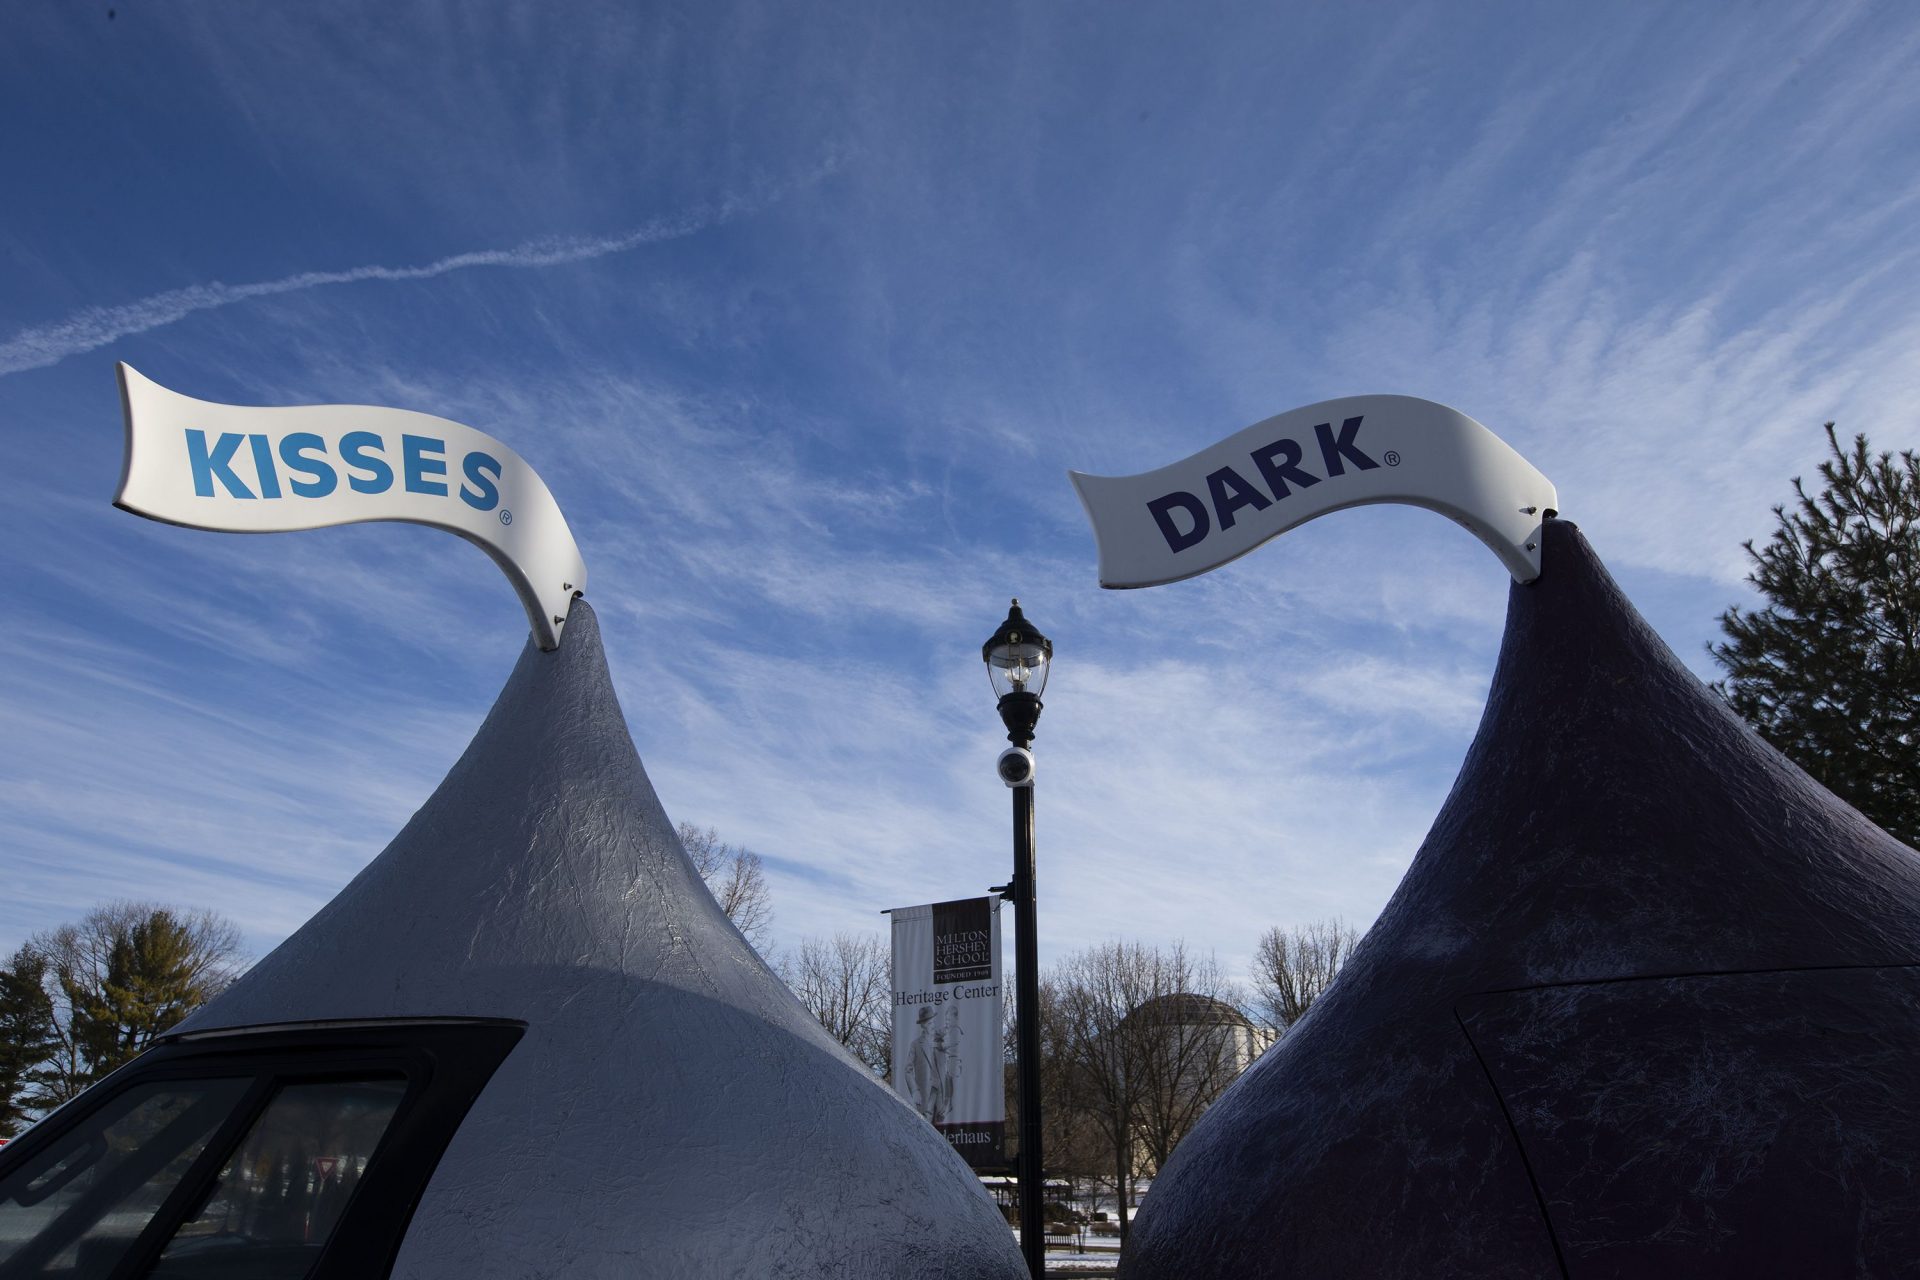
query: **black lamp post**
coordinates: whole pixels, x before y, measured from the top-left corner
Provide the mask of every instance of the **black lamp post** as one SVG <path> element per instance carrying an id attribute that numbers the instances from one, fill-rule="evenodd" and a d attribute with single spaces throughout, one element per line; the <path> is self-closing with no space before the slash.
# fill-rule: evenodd
<path id="1" fill-rule="evenodd" d="M 983 646 L 983 655 L 1012 748 L 1000 756 L 998 774 L 1013 791 L 1014 869 L 1011 884 L 993 887 L 1014 902 L 1016 922 L 1017 1020 L 1020 1148 L 1018 1170 L 1022 1251 L 1032 1277 L 1044 1276 L 1044 1200 L 1039 1057 L 1037 958 L 1033 799 L 1034 760 L 1028 751 L 1042 707 L 1041 695 L 1051 666 L 1052 642 L 1026 620 L 1016 598 L 1005 621 Z"/>

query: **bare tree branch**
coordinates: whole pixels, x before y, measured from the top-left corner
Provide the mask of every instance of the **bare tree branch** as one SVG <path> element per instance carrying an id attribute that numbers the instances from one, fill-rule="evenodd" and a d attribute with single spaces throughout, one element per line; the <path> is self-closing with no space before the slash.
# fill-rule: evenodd
<path id="1" fill-rule="evenodd" d="M 1353 928 L 1336 917 L 1288 930 L 1275 926 L 1260 938 L 1254 960 L 1253 1009 L 1272 1033 L 1278 1036 L 1294 1025 L 1330 984 L 1357 944 L 1359 937 Z"/>
<path id="2" fill-rule="evenodd" d="M 783 958 L 778 969 L 798 999 L 834 1038 L 877 1075 L 886 1075 L 890 1067 L 892 1037 L 891 1006 L 891 960 L 888 946 L 877 934 L 857 935 L 837 933 L 831 939 L 805 938 L 795 952 Z"/>
<path id="3" fill-rule="evenodd" d="M 1136 1179 L 1161 1165 L 1207 1107 L 1258 1052 L 1259 1036 L 1234 1004 L 1234 993 L 1211 958 L 1196 958 L 1179 942 L 1164 950 L 1118 940 L 1070 956 L 1057 965 L 1042 987 L 1043 1086 L 1048 1099 L 1049 1166 L 1063 1172 L 1094 1176 L 1114 1189 L 1124 1242 Z"/>
<path id="4" fill-rule="evenodd" d="M 677 831 L 682 844 L 719 906 L 755 949 L 764 953 L 770 938 L 773 915 L 770 888 L 765 877 L 762 859 L 753 851 L 721 842 L 715 828 L 701 829 L 688 822 L 680 822 Z"/>
<path id="5" fill-rule="evenodd" d="M 1179 941 L 1169 948 L 1151 953 L 1155 968 L 1152 984 L 1159 993 L 1129 1015 L 1129 1032 L 1141 1042 L 1138 1054 L 1141 1076 L 1136 1136 L 1154 1170 L 1162 1166 L 1204 1111 L 1257 1055 L 1260 1045 L 1251 1023 L 1237 1007 L 1236 994 L 1212 957 L 1193 957 Z"/>

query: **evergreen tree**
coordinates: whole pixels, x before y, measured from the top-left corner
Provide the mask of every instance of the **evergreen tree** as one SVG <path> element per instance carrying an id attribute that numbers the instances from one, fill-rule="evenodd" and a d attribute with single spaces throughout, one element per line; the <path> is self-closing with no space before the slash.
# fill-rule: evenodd
<path id="1" fill-rule="evenodd" d="M 0 1137 L 10 1136 L 30 1122 L 44 1082 L 43 1073 L 57 1046 L 54 1006 L 46 988 L 48 965 L 46 958 L 28 947 L 21 947 L 0 972 Z"/>
<path id="2" fill-rule="evenodd" d="M 157 1036 L 221 990 L 233 978 L 240 937 L 232 923 L 206 911 L 178 911 L 142 903 L 121 902 L 94 909 L 83 921 L 35 937 L 30 946 L 48 962 L 54 996 L 55 1045 L 43 1071 L 42 1105 L 61 1103 L 140 1052 Z"/>
<path id="3" fill-rule="evenodd" d="M 200 942 L 189 925 L 164 908 L 137 919 L 111 939 L 107 968 L 101 982 L 68 990 L 73 1012 L 73 1035 L 81 1045 L 96 1079 L 132 1059 L 161 1033 L 216 993 L 225 978 L 207 973 Z"/>
<path id="4" fill-rule="evenodd" d="M 1920 462 L 1913 452 L 1871 454 L 1864 434 L 1844 449 L 1829 422 L 1825 428 L 1832 456 L 1818 468 L 1823 487 L 1811 497 L 1799 477 L 1794 480 L 1795 502 L 1773 508 L 1779 526 L 1763 549 L 1745 543 L 1754 567 L 1748 579 L 1769 602 L 1758 611 L 1727 610 L 1719 619 L 1727 640 L 1708 647 L 1728 674 L 1716 688 L 1764 737 L 1817 780 L 1910 846 L 1920 841 Z"/>

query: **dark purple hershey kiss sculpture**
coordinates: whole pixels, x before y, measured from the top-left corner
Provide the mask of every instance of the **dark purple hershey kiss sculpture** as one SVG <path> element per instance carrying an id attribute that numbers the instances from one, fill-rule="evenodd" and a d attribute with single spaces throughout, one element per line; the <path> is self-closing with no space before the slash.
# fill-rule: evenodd
<path id="1" fill-rule="evenodd" d="M 1626 601 L 1574 525 L 1547 523 L 1540 579 L 1511 589 L 1507 628 L 1483 721 L 1453 791 L 1399 888 L 1341 976 L 1304 1019 L 1214 1106 L 1152 1184 L 1121 1269 L 1126 1280 L 1286 1277 L 1825 1277 L 1920 1276 L 1920 855 L 1880 831 L 1761 741 L 1681 664 Z"/>

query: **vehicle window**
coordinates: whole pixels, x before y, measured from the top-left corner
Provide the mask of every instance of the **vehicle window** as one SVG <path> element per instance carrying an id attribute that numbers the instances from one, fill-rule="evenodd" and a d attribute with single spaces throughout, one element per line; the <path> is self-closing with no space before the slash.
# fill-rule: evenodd
<path id="1" fill-rule="evenodd" d="M 230 1277 L 252 1280 L 297 1280 L 307 1272 L 327 1242 L 407 1090 L 405 1077 L 397 1076 L 289 1084 L 280 1087 L 224 1165 L 203 1204 L 179 1228 L 148 1275 L 155 1280 L 213 1280 Z"/>
<path id="2" fill-rule="evenodd" d="M 249 1075 L 217 1079 L 159 1082 L 130 1088 L 89 1116 L 47 1150 L 0 1180 L 0 1277 L 98 1277 L 107 1275 L 133 1244 L 253 1083 Z"/>

